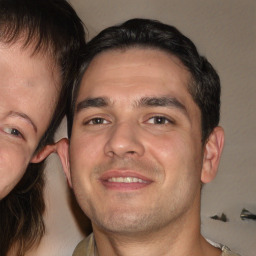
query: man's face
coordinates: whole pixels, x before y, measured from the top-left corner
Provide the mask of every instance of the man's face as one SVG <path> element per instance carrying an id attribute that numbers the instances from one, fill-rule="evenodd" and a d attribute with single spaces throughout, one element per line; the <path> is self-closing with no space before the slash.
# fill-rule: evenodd
<path id="1" fill-rule="evenodd" d="M 32 158 L 40 139 L 47 129 L 55 107 L 60 85 L 60 74 L 49 60 L 40 54 L 32 56 L 32 48 L 21 49 L 22 45 L 20 42 L 11 46 L 0 43 L 0 138 L 0 200 L 7 195 L 21 179 L 28 165 Z"/>
<path id="2" fill-rule="evenodd" d="M 190 74 L 176 57 L 169 55 L 162 51 L 149 49 L 131 49 L 123 51 L 110 51 L 97 56 L 90 64 L 83 78 L 77 101 L 70 146 L 71 183 L 79 203 L 84 212 L 91 218 L 94 227 L 115 232 L 142 232 L 165 227 L 175 220 L 199 214 L 200 188 L 200 181 L 203 158 L 203 151 L 201 141 L 201 123 L 200 110 L 193 100 L 187 89 L 190 78 Z"/>

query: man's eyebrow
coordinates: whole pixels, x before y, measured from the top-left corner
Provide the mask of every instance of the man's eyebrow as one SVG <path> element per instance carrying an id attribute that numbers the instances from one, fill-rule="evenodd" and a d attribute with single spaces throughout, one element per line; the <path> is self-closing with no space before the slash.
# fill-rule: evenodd
<path id="1" fill-rule="evenodd" d="M 109 105 L 109 100 L 103 97 L 98 97 L 96 98 L 87 98 L 81 101 L 77 104 L 76 111 L 77 113 L 81 111 L 83 109 L 94 107 L 105 107 Z"/>
<path id="2" fill-rule="evenodd" d="M 177 99 L 173 97 L 170 97 L 164 96 L 162 97 L 144 97 L 135 102 L 134 106 L 137 107 L 168 107 L 175 108 L 179 109 L 187 115 L 188 115 L 188 113 L 186 107 Z M 99 97 L 95 98 L 87 98 L 83 100 L 78 103 L 76 108 L 76 112 L 80 112 L 83 109 L 94 107 L 105 107 L 110 105 L 110 101 L 108 98 L 102 97 Z"/>
<path id="3" fill-rule="evenodd" d="M 135 103 L 136 107 L 169 107 L 173 108 L 173 107 L 181 110 L 187 115 L 188 113 L 186 108 L 177 98 L 164 96 L 162 97 L 145 97 L 141 98 L 138 102 Z"/>
<path id="4" fill-rule="evenodd" d="M 31 125 L 36 133 L 37 133 L 37 127 L 30 117 L 27 115 L 23 113 L 12 111 L 7 115 L 10 116 L 16 116 L 21 118 Z"/>

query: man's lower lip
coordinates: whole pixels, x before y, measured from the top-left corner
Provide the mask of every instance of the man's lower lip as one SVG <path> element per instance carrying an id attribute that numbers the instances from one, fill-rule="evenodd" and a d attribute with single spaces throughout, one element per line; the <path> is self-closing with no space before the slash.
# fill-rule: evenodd
<path id="1" fill-rule="evenodd" d="M 138 182 L 127 183 L 123 182 L 114 182 L 106 180 L 101 180 L 102 183 L 106 188 L 116 190 L 134 190 L 141 189 L 149 185 L 151 183 L 149 182 L 142 183 Z"/>

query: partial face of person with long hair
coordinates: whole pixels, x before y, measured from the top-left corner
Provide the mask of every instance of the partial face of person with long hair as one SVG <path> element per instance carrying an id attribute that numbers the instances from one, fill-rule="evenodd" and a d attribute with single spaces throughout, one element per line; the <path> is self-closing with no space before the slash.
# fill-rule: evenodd
<path id="1" fill-rule="evenodd" d="M 4 199 L 20 180 L 24 174 L 29 163 L 34 163 L 39 162 L 54 150 L 54 146 L 48 146 L 38 152 L 36 150 L 40 140 L 46 131 L 49 125 L 55 109 L 59 95 L 61 80 L 60 70 L 51 58 L 49 58 L 49 54 L 44 55 L 39 52 L 34 54 L 34 48 L 32 44 L 25 48 L 22 42 L 19 41 L 13 44 L 8 44 L 0 43 L 0 139 L 0 199 Z"/>
<path id="2" fill-rule="evenodd" d="M 42 215 L 45 209 L 45 205 L 43 197 L 44 179 L 44 158 L 54 150 L 54 146 L 49 144 L 53 143 L 53 136 L 65 113 L 66 109 L 67 97 L 77 71 L 79 53 L 85 44 L 85 33 L 83 24 L 70 4 L 65 0 L 0 0 L 0 137 L 0 210 L 1 214 L 0 223 L 0 254 L 5 256 L 14 250 L 14 255 L 22 256 L 38 243 L 44 234 L 45 228 Z"/>

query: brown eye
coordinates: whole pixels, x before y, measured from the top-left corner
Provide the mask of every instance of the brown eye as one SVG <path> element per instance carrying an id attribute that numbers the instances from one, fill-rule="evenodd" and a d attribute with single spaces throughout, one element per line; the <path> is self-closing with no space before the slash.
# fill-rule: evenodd
<path id="1" fill-rule="evenodd" d="M 21 133 L 19 132 L 20 131 L 14 128 L 5 128 L 2 130 L 8 134 L 13 135 L 19 137 L 23 137 Z"/>
<path id="2" fill-rule="evenodd" d="M 148 120 L 148 123 L 153 124 L 158 124 L 158 125 L 171 123 L 171 121 L 165 117 L 161 116 L 155 116 L 151 118 Z"/>
<path id="3" fill-rule="evenodd" d="M 93 125 L 106 124 L 109 122 L 103 118 L 94 118 L 90 120 L 85 124 Z"/>

